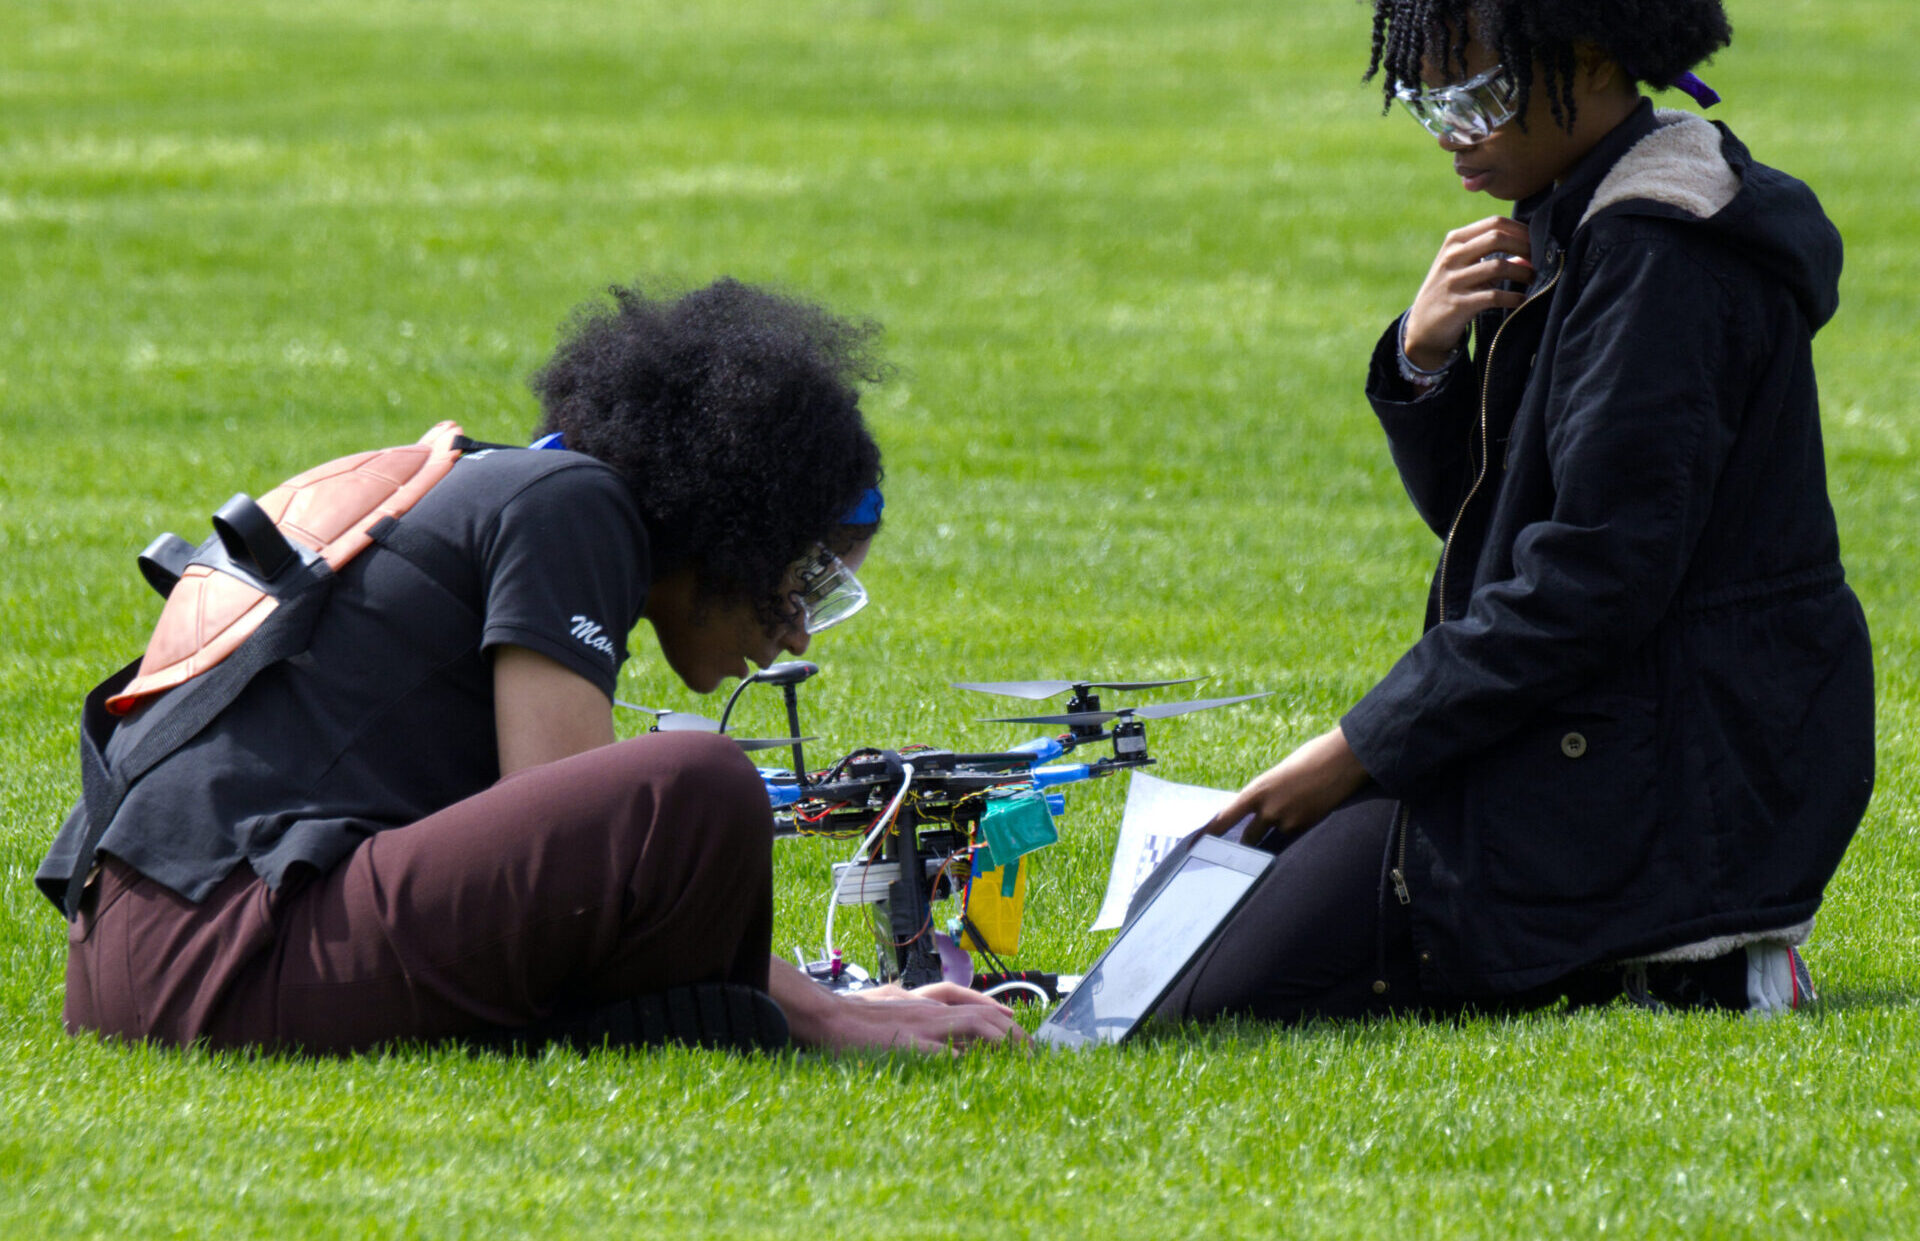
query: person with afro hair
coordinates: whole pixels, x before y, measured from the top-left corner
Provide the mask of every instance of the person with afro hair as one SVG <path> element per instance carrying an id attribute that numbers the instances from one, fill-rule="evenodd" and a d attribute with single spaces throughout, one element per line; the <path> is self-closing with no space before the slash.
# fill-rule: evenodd
<path id="1" fill-rule="evenodd" d="M 134 1039 L 342 1054 L 403 1040 L 456 1040 L 505 1049 L 681 1041 L 736 1048 L 902 1046 L 931 1052 L 1021 1036 L 1008 1008 L 955 985 L 833 994 L 772 954 L 771 809 L 759 775 L 732 738 L 667 730 L 616 742 L 610 710 L 630 631 L 646 620 L 671 671 L 698 693 L 808 649 L 814 635 L 857 610 L 866 597 L 856 577 L 881 522 L 880 454 L 859 410 L 859 387 L 880 377 L 872 325 L 850 323 L 806 302 L 727 280 L 674 297 L 624 287 L 576 313 L 555 356 L 531 381 L 545 412 L 533 450 L 477 445 L 333 578 L 303 651 L 261 666 L 201 730 L 180 738 L 164 693 L 115 722 L 97 748 L 105 771 L 134 769 L 144 737 L 174 745 L 96 817 L 83 796 L 35 878 L 71 921 L 65 1019 L 69 1028 Z"/>
<path id="2" fill-rule="evenodd" d="M 1629 999 L 1652 1006 L 1784 1011 L 1813 998 L 1800 945 L 1868 802 L 1873 776 L 1872 660 L 1864 615 L 1845 578 L 1826 480 L 1810 339 L 1836 311 L 1841 240 L 1806 185 L 1757 161 L 1725 125 L 1655 107 L 1640 89 L 1679 87 L 1705 107 L 1718 99 L 1692 71 L 1732 37 L 1720 0 L 1375 0 L 1369 76 L 1433 136 L 1464 190 L 1516 205 L 1448 232 L 1407 310 L 1387 327 L 1373 353 L 1365 388 L 1409 497 L 1440 543 L 1421 637 L 1337 724 L 1249 783 L 1205 830 L 1243 830 L 1280 853 L 1256 897 L 1164 1006 L 1175 1018 L 1244 1012 L 1281 1020 Z"/>

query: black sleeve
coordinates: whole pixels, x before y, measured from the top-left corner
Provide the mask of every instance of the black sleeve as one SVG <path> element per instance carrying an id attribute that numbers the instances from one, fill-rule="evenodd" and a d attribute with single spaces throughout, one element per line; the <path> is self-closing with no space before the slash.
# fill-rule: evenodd
<path id="1" fill-rule="evenodd" d="M 547 473 L 531 481 L 502 505 L 484 543 L 484 619 L 481 638 L 482 649 L 511 644 L 534 650 L 579 673 L 612 697 L 619 669 L 627 657 L 626 640 L 645 603 L 650 567 L 645 531 L 622 482 L 610 471 L 584 460 L 579 467 Z"/>
<path id="2" fill-rule="evenodd" d="M 1472 366 L 1464 356 L 1452 363 L 1434 386 L 1424 392 L 1402 376 L 1399 367 L 1399 319 L 1394 320 L 1377 343 L 1370 362 L 1366 394 L 1387 437 L 1390 453 L 1409 497 L 1422 520 L 1443 539 L 1472 479 L 1473 467 L 1469 452 L 1471 431 L 1478 408 Z"/>

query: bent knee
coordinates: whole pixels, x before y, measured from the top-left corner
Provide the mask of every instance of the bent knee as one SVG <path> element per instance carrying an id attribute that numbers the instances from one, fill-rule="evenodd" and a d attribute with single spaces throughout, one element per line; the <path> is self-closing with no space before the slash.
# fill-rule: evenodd
<path id="1" fill-rule="evenodd" d="M 764 785 L 755 767 L 735 741 L 719 734 L 695 732 L 649 733 L 621 745 L 630 748 L 626 760 L 666 783 L 665 795 L 675 803 L 671 810 L 706 821 L 708 828 L 759 840 L 770 840 L 772 825 L 771 809 Z"/>
<path id="2" fill-rule="evenodd" d="M 735 740 L 721 733 L 689 732 L 648 733 L 619 744 L 627 750 L 631 761 L 654 767 L 664 768 L 718 783 L 737 782 L 760 785 L 757 770 Z"/>

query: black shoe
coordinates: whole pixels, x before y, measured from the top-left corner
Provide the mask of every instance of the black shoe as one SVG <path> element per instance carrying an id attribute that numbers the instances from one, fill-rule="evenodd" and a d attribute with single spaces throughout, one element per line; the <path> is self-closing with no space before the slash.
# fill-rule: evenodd
<path id="1" fill-rule="evenodd" d="M 788 1022 L 778 1004 L 766 993 L 744 985 L 713 983 L 684 986 L 585 1008 L 559 1011 L 527 1026 L 496 1031 L 476 1040 L 485 1046 L 532 1055 L 553 1044 L 584 1052 L 604 1047 L 635 1047 L 682 1044 L 711 1049 L 745 1052 L 771 1052 L 787 1048 L 791 1040 Z"/>

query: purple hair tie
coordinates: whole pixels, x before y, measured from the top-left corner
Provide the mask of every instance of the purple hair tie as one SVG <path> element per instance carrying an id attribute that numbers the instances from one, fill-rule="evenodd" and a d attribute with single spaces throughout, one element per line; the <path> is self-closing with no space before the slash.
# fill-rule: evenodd
<path id="1" fill-rule="evenodd" d="M 1678 76 L 1672 85 L 1692 97 L 1701 108 L 1709 108 L 1720 101 L 1720 96 L 1694 73 L 1687 71 Z"/>

